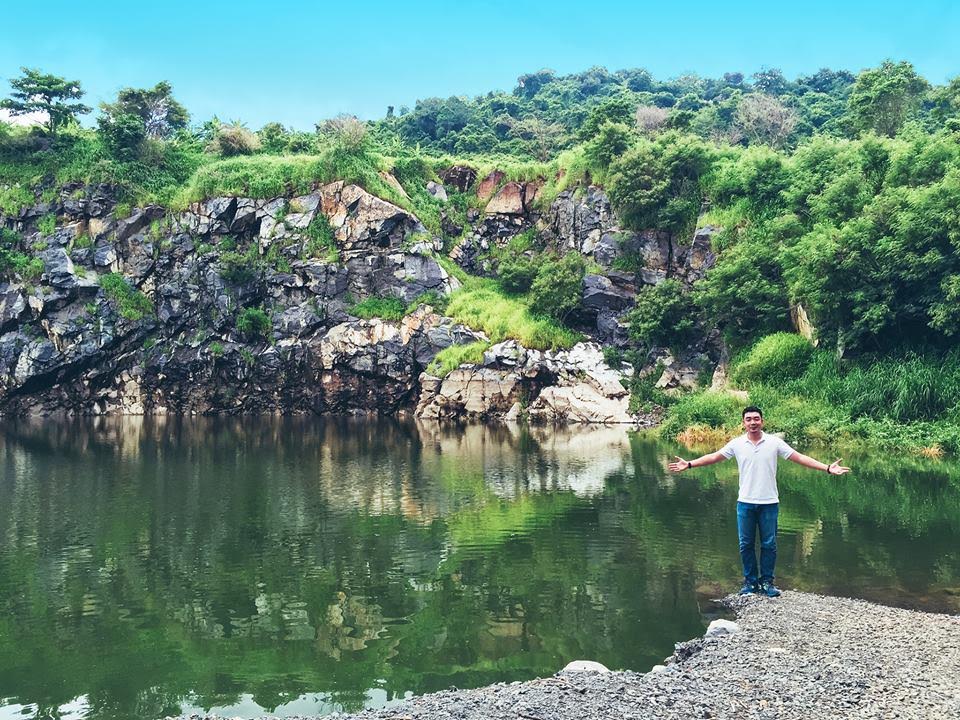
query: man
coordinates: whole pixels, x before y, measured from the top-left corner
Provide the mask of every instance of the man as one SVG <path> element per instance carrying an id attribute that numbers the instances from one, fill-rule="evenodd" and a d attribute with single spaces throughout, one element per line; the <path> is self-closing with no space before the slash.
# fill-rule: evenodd
<path id="1" fill-rule="evenodd" d="M 781 594 L 774 584 L 774 570 L 776 558 L 776 537 L 779 502 L 776 481 L 777 457 L 782 457 L 798 464 L 834 475 L 849 473 L 850 468 L 841 466 L 839 459 L 828 465 L 796 451 L 780 438 L 763 432 L 763 416 L 759 407 L 749 406 L 743 410 L 742 419 L 745 434 L 733 439 L 717 452 L 688 461 L 676 455 L 676 461 L 668 465 L 671 472 L 682 472 L 691 468 L 713 464 L 736 456 L 739 472 L 739 492 L 737 506 L 737 520 L 740 552 L 744 573 L 744 583 L 739 594 L 760 593 L 773 598 Z M 759 573 L 755 549 L 755 538 L 758 528 L 760 536 L 760 552 Z"/>

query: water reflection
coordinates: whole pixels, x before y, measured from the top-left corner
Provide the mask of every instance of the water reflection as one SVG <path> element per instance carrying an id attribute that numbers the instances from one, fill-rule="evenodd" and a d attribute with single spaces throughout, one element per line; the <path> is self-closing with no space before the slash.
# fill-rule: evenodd
<path id="1" fill-rule="evenodd" d="M 182 419 L 161 417 L 7 424 L 0 436 L 0 608 L 0 717 L 149 718 L 214 707 L 231 716 L 322 713 L 388 703 L 409 694 L 552 674 L 572 658 L 593 658 L 613 667 L 645 669 L 669 653 L 674 642 L 702 632 L 710 598 L 729 592 L 739 572 L 735 541 L 736 468 L 730 463 L 679 476 L 667 475 L 664 464 L 676 449 L 611 428 L 452 427 L 406 421 L 306 419 Z M 842 481 L 788 466 L 781 471 L 781 579 L 786 586 L 956 612 L 960 607 L 960 476 L 955 465 L 917 460 L 879 461 L 852 457 L 857 474 Z"/>

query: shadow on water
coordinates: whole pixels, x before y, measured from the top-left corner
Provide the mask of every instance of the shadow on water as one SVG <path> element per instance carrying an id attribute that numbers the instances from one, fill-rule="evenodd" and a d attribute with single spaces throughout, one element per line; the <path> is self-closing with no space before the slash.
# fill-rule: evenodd
<path id="1" fill-rule="evenodd" d="M 102 418 L 83 421 L 6 423 L 0 436 L 0 699 L 0 717 L 147 718 L 211 708 L 230 716 L 325 713 L 387 704 L 406 695 L 549 675 L 578 657 L 643 671 L 670 653 L 674 643 L 698 635 L 719 611 L 712 601 L 736 587 L 739 570 L 735 533 L 736 468 L 729 463 L 678 476 L 666 473 L 666 463 L 678 449 L 613 428 L 447 427 L 410 421 L 300 418 L 256 419 Z M 960 474 L 955 463 L 849 457 L 857 472 L 841 480 L 785 464 L 781 470 L 780 581 L 789 587 L 931 610 L 960 611 Z"/>

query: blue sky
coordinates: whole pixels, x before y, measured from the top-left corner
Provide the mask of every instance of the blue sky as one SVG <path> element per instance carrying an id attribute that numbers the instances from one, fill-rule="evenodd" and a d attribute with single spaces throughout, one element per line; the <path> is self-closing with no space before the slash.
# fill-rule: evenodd
<path id="1" fill-rule="evenodd" d="M 80 3 L 54 0 L 41 3 L 15 2 L 0 11 L 4 26 L 0 52 L 0 95 L 5 95 L 22 65 L 80 80 L 91 105 L 112 98 L 121 86 L 150 86 L 162 79 L 173 83 L 175 94 L 199 122 L 215 114 L 226 120 L 239 119 L 255 130 L 270 120 L 309 130 L 317 120 L 345 111 L 366 118 L 382 117 L 388 105 L 413 105 L 416 98 L 476 94 L 513 88 L 518 75 L 548 67 L 565 74 L 601 64 L 611 70 L 644 66 L 660 79 L 689 72 L 707 76 L 779 66 L 789 78 L 828 67 L 858 71 L 889 58 L 910 60 L 928 80 L 939 84 L 960 73 L 960 54 L 954 50 L 960 31 L 960 3 L 918 0 L 908 3 L 811 0 L 803 3 L 745 2 L 527 2 L 523 0 L 444 2 L 234 2 Z"/>

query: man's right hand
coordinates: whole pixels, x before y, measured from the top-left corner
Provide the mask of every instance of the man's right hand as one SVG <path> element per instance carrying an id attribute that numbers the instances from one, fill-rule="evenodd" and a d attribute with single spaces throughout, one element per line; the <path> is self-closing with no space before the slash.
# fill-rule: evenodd
<path id="1" fill-rule="evenodd" d="M 668 469 L 672 472 L 681 472 L 689 468 L 690 464 L 688 461 L 678 456 L 675 456 L 677 462 L 672 462 L 668 464 Z"/>

